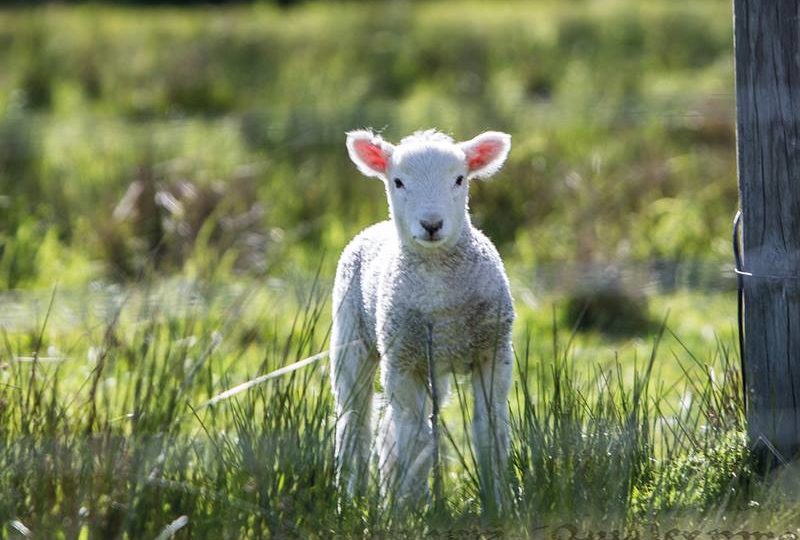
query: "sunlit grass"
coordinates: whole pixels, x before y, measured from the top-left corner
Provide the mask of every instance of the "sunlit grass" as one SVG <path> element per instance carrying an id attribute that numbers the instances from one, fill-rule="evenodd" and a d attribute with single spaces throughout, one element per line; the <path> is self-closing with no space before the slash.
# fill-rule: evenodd
<path id="1" fill-rule="evenodd" d="M 539 527 L 570 523 L 583 527 L 610 525 L 632 527 L 667 520 L 710 524 L 723 515 L 737 523 L 782 523 L 784 506 L 748 473 L 736 352 L 727 336 L 713 345 L 698 339 L 690 346 L 671 330 L 669 317 L 635 346 L 618 342 L 621 354 L 605 356 L 614 344 L 572 333 L 552 319 L 544 325 L 529 319 L 515 340 L 517 367 L 511 400 L 513 508 L 497 522 L 484 515 L 468 444 L 470 396 L 458 381 L 442 415 L 446 506 L 435 513 L 430 507 L 413 516 L 396 514 L 385 506 L 374 482 L 366 499 L 347 501 L 334 485 L 332 443 L 334 417 L 326 361 L 320 361 L 205 407 L 209 399 L 243 382 L 326 349 L 329 326 L 327 292 L 323 286 L 269 290 L 255 287 L 190 287 L 179 291 L 185 302 L 173 303 L 163 288 L 154 295 L 144 295 L 150 286 L 144 281 L 136 293 L 119 295 L 103 312 L 68 326 L 59 325 L 59 296 L 45 302 L 36 327 L 4 331 L 0 379 L 0 491 L 0 522 L 20 521 L 37 535 L 78 534 L 83 530 L 102 535 L 152 536 L 181 516 L 187 516 L 186 530 L 194 537 L 357 534 L 424 534 L 451 529 L 494 530 L 532 534 Z"/>

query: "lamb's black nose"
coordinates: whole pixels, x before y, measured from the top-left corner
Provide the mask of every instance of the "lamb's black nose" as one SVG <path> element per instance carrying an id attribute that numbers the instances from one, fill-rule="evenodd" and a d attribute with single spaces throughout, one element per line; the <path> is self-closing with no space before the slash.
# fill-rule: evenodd
<path id="1" fill-rule="evenodd" d="M 425 230 L 432 236 L 433 235 L 442 228 L 443 224 L 443 220 L 441 219 L 437 221 L 421 220 L 420 223 Z"/>

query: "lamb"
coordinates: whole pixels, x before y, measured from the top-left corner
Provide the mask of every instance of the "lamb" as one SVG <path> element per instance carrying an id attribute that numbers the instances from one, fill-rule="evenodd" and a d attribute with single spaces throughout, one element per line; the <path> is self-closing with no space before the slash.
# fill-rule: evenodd
<path id="1" fill-rule="evenodd" d="M 514 313 L 508 280 L 501 259 L 491 241 L 471 224 L 468 208 L 468 189 L 470 180 L 489 177 L 501 168 L 510 150 L 510 135 L 491 131 L 461 143 L 436 130 L 415 132 L 395 146 L 368 130 L 349 131 L 346 142 L 348 154 L 361 173 L 384 181 L 392 219 L 367 227 L 345 248 L 338 263 L 333 294 L 333 325 L 330 349 L 332 387 L 337 417 L 335 446 L 337 477 L 352 497 L 365 492 L 371 453 L 374 378 L 378 365 L 386 403 L 376 438 L 381 489 L 410 506 L 427 496 L 433 446 L 429 418 L 431 409 L 427 348 L 431 346 L 438 396 L 446 396 L 450 374 L 470 374 L 474 393 L 473 438 L 482 491 L 493 502 L 501 505 L 509 490 L 504 487 L 509 442 L 507 396 L 511 385 L 513 356 L 511 334 Z"/>

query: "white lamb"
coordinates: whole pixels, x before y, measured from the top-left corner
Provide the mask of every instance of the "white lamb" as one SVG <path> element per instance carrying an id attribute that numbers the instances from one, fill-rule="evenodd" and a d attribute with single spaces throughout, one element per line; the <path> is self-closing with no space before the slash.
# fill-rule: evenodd
<path id="1" fill-rule="evenodd" d="M 427 494 L 433 447 L 429 417 L 431 409 L 428 370 L 429 324 L 432 329 L 432 353 L 439 399 L 446 395 L 450 373 L 470 373 L 474 394 L 473 438 L 483 492 L 500 505 L 508 489 L 503 488 L 508 450 L 508 395 L 512 374 L 511 330 L 514 314 L 509 286 L 501 259 L 491 241 L 472 225 L 467 209 L 469 180 L 488 177 L 500 169 L 510 149 L 510 135 L 488 131 L 466 142 L 456 143 L 448 136 L 433 130 L 415 133 L 394 146 L 368 130 L 348 132 L 346 145 L 351 159 L 362 173 L 384 181 L 392 218 L 363 230 L 344 250 L 338 264 L 333 295 L 334 322 L 330 349 L 332 381 L 337 413 L 336 456 L 338 477 L 352 496 L 365 492 L 370 457 L 374 372 L 380 363 L 386 408 L 378 429 L 378 453 L 381 488 L 386 493 L 396 494 L 401 503 L 414 503 Z"/>

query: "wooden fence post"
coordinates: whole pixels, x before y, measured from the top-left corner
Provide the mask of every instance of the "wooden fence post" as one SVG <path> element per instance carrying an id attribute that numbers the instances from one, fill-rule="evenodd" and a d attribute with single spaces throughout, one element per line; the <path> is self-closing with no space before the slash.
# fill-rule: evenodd
<path id="1" fill-rule="evenodd" d="M 749 436 L 764 465 L 777 455 L 777 462 L 797 457 L 800 449 L 800 0 L 734 0 L 734 21 L 737 123 L 738 176 L 742 221 L 741 241 L 744 271 L 751 274 L 743 276 L 744 310 L 744 374 Z"/>

